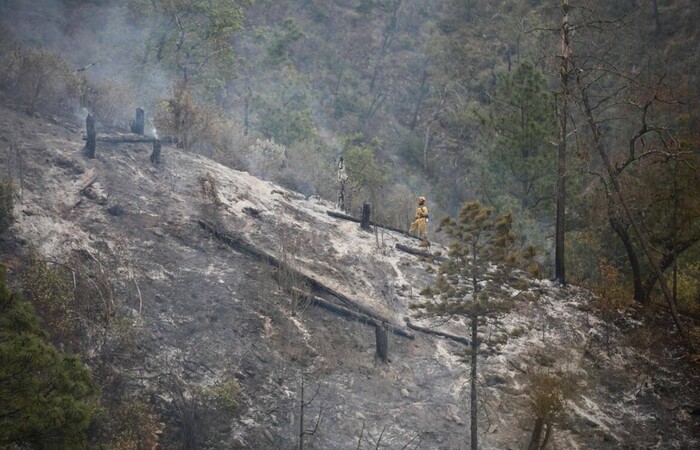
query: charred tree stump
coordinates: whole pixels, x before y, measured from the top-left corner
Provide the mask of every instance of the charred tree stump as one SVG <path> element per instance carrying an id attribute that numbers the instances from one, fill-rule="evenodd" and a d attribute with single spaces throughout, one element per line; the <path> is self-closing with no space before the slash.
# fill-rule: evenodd
<path id="1" fill-rule="evenodd" d="M 369 203 L 364 201 L 362 211 L 362 216 L 360 224 L 361 229 L 368 231 L 370 230 L 370 214 L 371 208 Z"/>
<path id="2" fill-rule="evenodd" d="M 144 110 L 141 108 L 136 108 L 136 116 L 135 121 L 131 123 L 131 129 L 132 133 L 139 135 L 143 135 L 145 126 L 145 119 Z"/>
<path id="3" fill-rule="evenodd" d="M 375 327 L 376 349 L 376 358 L 383 363 L 387 363 L 389 350 L 388 328 L 386 323 L 383 322 Z"/>
<path id="4" fill-rule="evenodd" d="M 161 144 L 160 140 L 156 139 L 153 143 L 153 149 L 152 153 L 150 157 L 150 162 L 151 160 L 152 164 L 156 165 L 160 164 L 161 160 L 160 158 L 161 154 Z"/>
<path id="5" fill-rule="evenodd" d="M 89 159 L 95 158 L 96 144 L 96 140 L 95 121 L 94 117 L 89 113 L 86 118 L 86 128 L 87 136 L 85 148 L 85 152 Z"/>

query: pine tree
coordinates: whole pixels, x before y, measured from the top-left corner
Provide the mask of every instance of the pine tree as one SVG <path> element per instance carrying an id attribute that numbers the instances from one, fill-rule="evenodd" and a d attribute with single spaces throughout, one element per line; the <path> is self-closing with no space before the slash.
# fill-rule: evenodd
<path id="1" fill-rule="evenodd" d="M 420 292 L 429 299 L 411 306 L 416 312 L 416 317 L 465 320 L 471 330 L 470 349 L 466 352 L 464 360 L 469 361 L 471 370 L 471 449 L 476 450 L 478 446 L 477 431 L 477 357 L 481 343 L 479 335 L 479 326 L 489 319 L 505 314 L 511 307 L 509 287 L 515 285 L 521 288 L 526 286 L 516 275 L 515 266 L 521 262 L 521 254 L 515 250 L 515 236 L 511 229 L 513 217 L 509 214 L 494 218 L 492 209 L 483 206 L 477 202 L 467 202 L 463 206 L 458 220 L 447 217 L 441 221 L 438 231 L 443 231 L 450 240 L 449 259 L 441 264 L 434 284 Z"/>
<path id="2" fill-rule="evenodd" d="M 75 449 L 86 448 L 86 433 L 92 417 L 93 408 L 90 402 L 98 390 L 88 371 L 77 357 L 61 353 L 47 338 L 31 305 L 18 295 L 11 292 L 5 287 L 4 268 L 0 265 L 0 447 L 17 445 L 46 449 Z"/>

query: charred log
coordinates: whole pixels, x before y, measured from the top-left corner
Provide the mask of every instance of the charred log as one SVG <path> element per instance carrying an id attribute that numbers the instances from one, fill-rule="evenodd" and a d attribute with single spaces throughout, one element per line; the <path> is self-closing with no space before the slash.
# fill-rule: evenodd
<path id="1" fill-rule="evenodd" d="M 466 338 L 435 330 L 419 326 L 413 324 L 409 321 L 406 322 L 407 327 L 413 330 L 428 334 L 437 336 L 445 338 L 459 343 L 468 346 L 472 345 L 471 344 L 470 340 Z"/>
<path id="2" fill-rule="evenodd" d="M 357 223 L 361 223 L 361 219 L 350 215 L 333 211 L 327 210 L 326 212 L 329 216 L 340 219 L 351 221 Z M 380 224 L 370 221 L 369 224 L 375 226 L 386 229 L 392 231 L 400 233 L 404 236 L 419 240 L 421 239 L 419 237 L 411 236 L 404 230 L 399 228 L 388 225 Z"/>
<path id="3" fill-rule="evenodd" d="M 161 144 L 160 140 L 156 139 L 153 142 L 153 149 L 152 153 L 150 157 L 150 161 L 155 165 L 159 165 L 161 161 L 160 156 L 161 158 Z"/>
<path id="4" fill-rule="evenodd" d="M 443 261 L 445 258 L 431 254 L 430 252 L 418 249 L 398 243 L 396 243 L 395 248 L 402 251 L 413 255 L 422 257 L 432 259 L 437 262 Z"/>
<path id="5" fill-rule="evenodd" d="M 86 118 L 86 131 L 87 135 L 86 138 L 85 153 L 88 158 L 95 158 L 96 144 L 96 138 L 95 121 L 94 117 L 89 113 Z"/>
<path id="6" fill-rule="evenodd" d="M 411 339 L 415 338 L 414 334 L 405 329 L 388 323 L 383 319 L 378 319 L 333 303 L 321 298 L 299 290 L 295 288 L 294 293 L 303 297 L 312 305 L 326 310 L 347 319 L 372 326 L 376 328 L 383 327 L 386 333 L 390 332 L 397 335 Z"/>
<path id="7" fill-rule="evenodd" d="M 238 251 L 251 255 L 276 268 L 281 269 L 293 274 L 310 288 L 313 293 L 333 298 L 349 308 L 376 321 L 391 323 L 388 319 L 345 295 L 325 285 L 318 280 L 307 275 L 282 262 L 274 256 L 252 245 L 241 238 L 232 235 L 223 231 L 216 225 L 204 220 L 199 219 L 197 222 L 202 228 L 209 232 L 216 238 L 230 247 Z M 413 334 L 405 330 L 400 332 L 396 331 L 393 332 L 406 337 L 413 338 Z M 389 325 L 400 330 L 402 328 Z"/>

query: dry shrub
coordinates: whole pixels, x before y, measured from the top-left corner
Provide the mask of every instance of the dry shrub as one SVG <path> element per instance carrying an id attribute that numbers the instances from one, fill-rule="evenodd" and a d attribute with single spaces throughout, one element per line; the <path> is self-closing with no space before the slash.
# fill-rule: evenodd
<path id="1" fill-rule="evenodd" d="M 27 113 L 31 114 L 41 112 L 49 114 L 58 113 L 66 114 L 74 111 L 79 104 L 81 98 L 87 87 L 85 78 L 77 74 L 70 67 L 58 54 L 42 49 L 31 49 L 22 53 L 19 74 L 14 87 L 17 97 L 26 107 Z"/>
<path id="2" fill-rule="evenodd" d="M 566 412 L 567 400 L 574 396 L 574 383 L 570 376 L 558 376 L 552 373 L 539 372 L 532 375 L 530 382 L 530 411 L 535 420 L 535 424 L 528 448 L 528 450 L 541 450 L 547 447 L 555 423 L 563 419 Z"/>
<path id="3" fill-rule="evenodd" d="M 137 106 L 137 102 L 132 89 L 125 83 L 115 80 L 107 79 L 99 82 L 94 85 L 87 96 L 86 106 L 104 125 L 115 126 L 126 128 L 129 121 L 133 119 L 134 113 Z"/>
<path id="4" fill-rule="evenodd" d="M 113 447 L 117 450 L 154 450 L 159 448 L 159 436 L 166 426 L 158 420 L 158 416 L 152 405 L 137 399 L 128 399 L 115 407 L 111 408 L 106 431 L 111 434 Z"/>
<path id="5" fill-rule="evenodd" d="M 285 146 L 276 143 L 270 139 L 261 139 L 257 138 L 254 143 L 242 151 L 242 157 L 245 165 L 245 169 L 255 176 L 267 180 L 271 180 L 277 177 L 284 166 L 286 159 L 286 154 L 287 150 Z"/>
<path id="6" fill-rule="evenodd" d="M 229 167 L 239 170 L 246 170 L 246 165 L 243 159 L 243 149 L 249 147 L 252 143 L 252 138 L 244 133 L 243 128 L 234 120 L 223 115 L 219 115 L 212 120 L 208 135 L 202 144 L 202 153 L 210 155 L 212 159 Z"/>
<path id="7" fill-rule="evenodd" d="M 336 189 L 337 181 L 335 158 L 329 152 L 328 147 L 317 140 L 310 140 L 295 143 L 285 151 L 279 174 L 272 177 L 274 181 L 292 190 L 308 195 L 317 195 L 330 199 L 337 195 Z"/>
<path id="8" fill-rule="evenodd" d="M 62 266 L 48 262 L 36 251 L 30 252 L 28 265 L 22 276 L 24 285 L 37 310 L 52 335 L 64 341 L 69 342 L 75 339 L 74 335 L 76 326 L 73 313 L 75 301 L 75 293 L 71 273 Z"/>
<path id="9" fill-rule="evenodd" d="M 217 120 L 222 116 L 222 112 L 215 106 L 204 103 L 197 103 L 189 87 L 175 86 L 171 98 L 161 100 L 156 106 L 154 122 L 159 134 L 174 136 L 177 147 L 189 151 L 196 150 L 195 146 L 209 136 Z"/>
<path id="10" fill-rule="evenodd" d="M 200 180 L 204 196 L 210 203 L 218 207 L 220 207 L 222 204 L 220 197 L 218 186 L 218 182 L 210 172 L 207 172 Z"/>
<path id="11" fill-rule="evenodd" d="M 279 289 L 288 295 L 291 301 L 291 314 L 294 315 L 305 307 L 305 294 L 309 289 L 305 279 L 293 268 L 299 265 L 295 263 L 298 254 L 302 243 L 299 234 L 278 224 L 278 241 L 280 245 L 278 254 L 278 258 L 280 265 L 277 270 L 276 276 Z"/>
<path id="12" fill-rule="evenodd" d="M 600 308 L 602 312 L 614 314 L 617 311 L 623 311 L 633 303 L 633 298 L 630 294 L 632 291 L 629 283 L 624 280 L 618 268 L 605 258 L 600 258 L 599 263 L 600 280 L 594 283 L 589 287 L 600 296 L 596 306 Z"/>
<path id="13" fill-rule="evenodd" d="M 393 188 L 388 194 L 384 203 L 387 207 L 377 211 L 377 218 L 379 222 L 401 228 L 407 230 L 414 218 L 416 195 L 406 185 L 400 185 Z"/>

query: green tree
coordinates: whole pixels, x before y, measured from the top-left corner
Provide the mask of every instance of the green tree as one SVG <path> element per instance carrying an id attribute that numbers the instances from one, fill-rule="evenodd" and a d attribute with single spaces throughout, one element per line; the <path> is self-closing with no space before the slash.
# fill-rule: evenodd
<path id="1" fill-rule="evenodd" d="M 46 334 L 42 329 L 31 305 L 5 287 L 4 268 L 0 267 L 0 446 L 26 446 L 45 449 L 73 449 L 86 448 L 87 429 L 91 422 L 93 408 L 90 402 L 98 390 L 88 371 L 76 356 L 63 354 L 49 342 Z"/>
<path id="2" fill-rule="evenodd" d="M 516 199 L 521 209 L 526 210 L 550 205 L 555 183 L 555 161 L 556 153 L 552 143 L 556 130 L 553 98 L 547 90 L 547 84 L 543 75 L 530 63 L 522 63 L 514 71 L 506 74 L 499 78 L 487 115 L 482 118 L 491 144 L 486 151 L 486 158 L 489 184 L 485 187 L 485 196 L 490 199 L 506 194 Z"/>
<path id="3" fill-rule="evenodd" d="M 130 0 L 128 4 L 137 17 L 151 18 L 152 24 L 148 53 L 156 62 L 175 72 L 185 87 L 192 83 L 208 90 L 223 87 L 225 82 L 232 78 L 234 57 L 231 41 L 232 36 L 243 28 L 244 9 L 251 4 L 253 0 Z"/>
<path id="4" fill-rule="evenodd" d="M 359 190 L 364 197 L 363 201 L 368 201 L 372 206 L 372 211 L 373 219 L 376 223 L 377 209 L 380 209 L 379 201 L 379 191 L 389 182 L 388 167 L 379 161 L 377 157 L 378 150 L 381 146 L 380 141 L 374 140 L 369 143 L 364 142 L 364 137 L 361 135 L 357 135 L 345 139 L 343 145 L 345 156 L 345 161 L 349 180 L 355 190 Z"/>
<path id="5" fill-rule="evenodd" d="M 515 249 L 515 236 L 511 229 L 512 219 L 510 214 L 493 218 L 493 209 L 484 207 L 479 202 L 468 202 L 463 205 L 460 215 L 456 220 L 449 217 L 442 219 L 438 231 L 444 231 L 450 241 L 448 259 L 440 265 L 435 283 L 420 292 L 429 300 L 411 305 L 416 311 L 415 316 L 421 318 L 436 318 L 444 320 L 466 320 L 470 329 L 470 348 L 464 355 L 464 362 L 469 361 L 471 372 L 471 449 L 476 450 L 478 446 L 478 400 L 476 383 L 477 375 L 477 357 L 482 340 L 479 336 L 479 326 L 490 318 L 496 318 L 505 313 L 512 307 L 507 287 L 514 281 L 514 270 L 521 260 L 521 255 Z M 519 288 L 527 287 L 524 281 L 518 280 Z"/>

